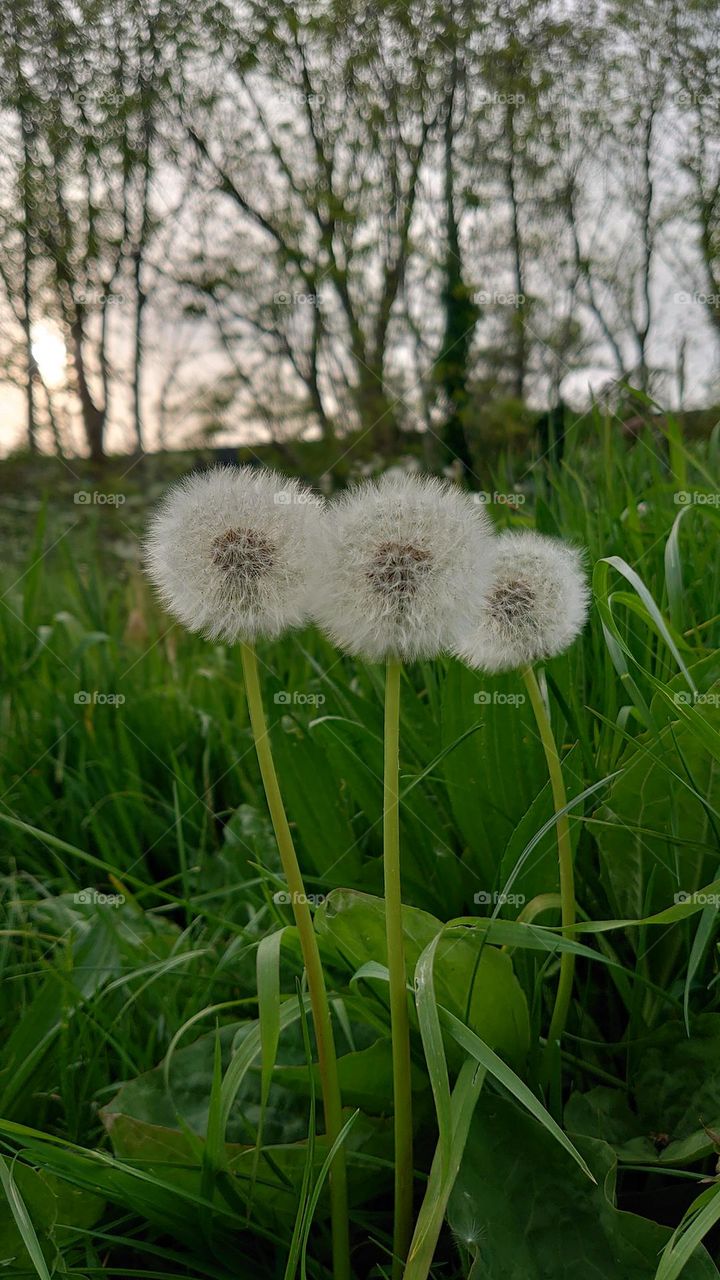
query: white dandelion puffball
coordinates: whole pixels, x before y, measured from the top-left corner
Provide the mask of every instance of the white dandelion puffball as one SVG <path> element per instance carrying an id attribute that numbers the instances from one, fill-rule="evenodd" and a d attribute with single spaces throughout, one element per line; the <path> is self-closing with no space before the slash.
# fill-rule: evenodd
<path id="1" fill-rule="evenodd" d="M 431 477 L 392 474 L 354 488 L 331 503 L 324 520 L 323 549 L 314 570 L 314 617 L 338 647 L 373 662 L 392 657 L 407 661 L 434 656 L 450 644 L 454 629 L 475 616 L 492 564 L 493 527 L 483 507 L 458 488 Z"/>
<path id="2" fill-rule="evenodd" d="M 485 591 L 481 607 L 472 627 L 458 634 L 456 653 L 467 664 L 490 673 L 509 670 L 526 665 L 537 659 L 553 657 L 567 649 L 581 631 L 587 616 L 589 596 L 581 551 L 556 539 L 532 532 L 507 532 L 498 536 L 491 580 Z"/>
<path id="3" fill-rule="evenodd" d="M 322 525 L 321 500 L 294 480 L 261 468 L 224 466 L 189 476 L 170 490 L 151 521 L 145 549 L 147 571 L 166 608 L 190 630 L 201 632 L 207 637 L 232 642 L 264 636 L 274 638 L 286 629 L 304 624 L 309 614 L 308 564 L 314 559 Z"/>

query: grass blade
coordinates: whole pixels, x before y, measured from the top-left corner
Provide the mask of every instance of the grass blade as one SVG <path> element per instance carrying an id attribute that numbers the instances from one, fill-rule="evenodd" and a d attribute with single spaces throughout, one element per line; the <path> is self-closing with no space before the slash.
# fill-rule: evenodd
<path id="1" fill-rule="evenodd" d="M 592 1182 L 596 1181 L 585 1161 L 564 1132 L 539 1100 L 509 1066 L 479 1037 L 449 1011 L 440 1005 L 440 1019 L 458 1044 L 469 1054 L 532 1114 L 568 1153 Z"/>
<path id="2" fill-rule="evenodd" d="M 41 1280 L 50 1280 L 50 1276 L 40 1244 L 26 1206 L 13 1177 L 12 1169 L 0 1154 L 0 1181 L 14 1219 L 37 1274 Z"/>

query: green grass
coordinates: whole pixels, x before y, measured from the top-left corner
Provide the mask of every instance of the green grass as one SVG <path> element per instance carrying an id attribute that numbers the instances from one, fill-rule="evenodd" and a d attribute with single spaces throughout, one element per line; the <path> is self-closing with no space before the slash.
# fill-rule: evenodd
<path id="1" fill-rule="evenodd" d="M 403 676 L 400 754 L 402 876 L 408 977 L 419 980 L 412 1053 L 417 1215 L 425 1178 L 447 1205 L 444 1226 L 427 1205 L 420 1220 L 438 1239 L 432 1275 L 447 1280 L 576 1276 L 653 1277 L 671 1230 L 701 1193 L 700 1214 L 664 1255 L 662 1276 L 717 1277 L 720 1192 L 713 1183 L 720 1125 L 720 1024 L 716 887 L 706 901 L 674 902 L 720 880 L 720 578 L 717 438 L 688 444 L 677 432 L 627 445 L 597 416 L 573 432 L 559 473 L 506 457 L 482 480 L 487 490 L 522 491 L 524 504 L 494 507 L 496 522 L 560 534 L 587 547 L 597 601 L 583 639 L 544 672 L 567 787 L 580 926 L 575 942 L 558 942 L 557 856 L 548 771 L 520 674 L 489 679 L 448 660 L 408 668 Z M 16 507 L 2 525 L 0 828 L 2 843 L 0 1134 L 5 1205 L 0 1200 L 0 1259 L 6 1275 L 241 1277 L 331 1274 L 325 1139 L 313 1129 L 319 1086 L 296 984 L 303 971 L 289 908 L 273 896 L 284 887 L 247 721 L 239 651 L 192 638 L 158 612 L 138 568 L 146 506 L 176 474 L 179 461 L 122 479 L 55 482 L 43 504 L 44 467 L 4 473 Z M 383 671 L 344 658 L 311 629 L 259 650 L 275 760 L 309 893 L 320 895 L 314 917 L 334 1006 L 344 1099 L 355 1275 L 389 1275 L 392 1234 L 392 1075 L 382 893 Z M 566 1039 L 544 1087 L 543 1043 L 554 1001 L 561 945 L 576 950 L 576 976 Z M 122 506 L 77 506 L 71 492 L 91 486 L 127 495 Z M 282 927 L 280 943 L 262 948 L 263 1000 L 258 1005 L 257 948 Z M 536 1203 L 545 1229 L 525 1244 Z M 18 476 L 38 478 L 29 498 L 14 487 Z M 678 504 L 678 491 L 711 498 Z M 529 907 L 533 929 L 515 923 Z"/>

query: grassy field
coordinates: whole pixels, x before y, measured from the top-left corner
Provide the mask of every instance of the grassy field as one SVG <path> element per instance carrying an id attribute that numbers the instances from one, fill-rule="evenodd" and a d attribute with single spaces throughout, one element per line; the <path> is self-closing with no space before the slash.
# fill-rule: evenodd
<path id="1" fill-rule="evenodd" d="M 586 547 L 595 585 L 591 620 L 578 644 L 543 671 L 569 799 L 579 917 L 573 1002 L 561 1054 L 542 1054 L 559 966 L 557 855 L 550 782 L 534 719 L 519 676 L 485 677 L 449 659 L 406 668 L 401 695 L 401 840 L 408 972 L 435 938 L 434 969 L 418 971 L 413 1046 L 417 1212 L 440 1134 L 440 1156 L 467 1143 L 452 1190 L 430 1175 L 437 1204 L 450 1193 L 431 1272 L 438 1280 L 563 1280 L 576 1277 L 709 1280 L 720 1275 L 720 990 L 717 927 L 720 892 L 720 479 L 718 436 L 687 443 L 673 423 L 630 444 L 598 416 L 572 432 L 560 471 L 503 458 L 484 478 L 496 524 L 558 534 Z M 148 507 L 185 464 L 155 459 L 124 476 L 8 462 L 2 472 L 0 827 L 2 843 L 0 1138 L 0 1274 L 7 1276 L 249 1278 L 331 1275 L 324 1143 L 298 985 L 303 969 L 253 749 L 238 651 L 191 637 L 160 613 L 140 572 L 140 538 Z M 382 898 L 382 671 L 341 656 L 313 629 L 259 649 L 272 744 L 331 989 L 346 1114 L 354 1276 L 389 1276 L 392 1229 L 392 1086 Z M 427 1031 L 438 1008 L 449 1012 L 435 1038 Z"/>

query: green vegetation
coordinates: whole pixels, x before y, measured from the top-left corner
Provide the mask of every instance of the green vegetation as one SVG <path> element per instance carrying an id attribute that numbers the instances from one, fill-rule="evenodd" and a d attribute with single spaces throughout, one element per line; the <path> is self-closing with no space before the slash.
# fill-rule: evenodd
<path id="1" fill-rule="evenodd" d="M 552 784 L 522 674 L 487 678 L 451 660 L 403 668 L 400 746 L 400 831 L 406 967 L 415 993 L 411 1033 L 416 1191 L 417 1228 L 406 1276 L 456 1280 L 568 1280 L 582 1273 L 614 1280 L 710 1280 L 720 1274 L 716 1225 L 720 1219 L 720 991 L 717 924 L 720 899 L 720 489 L 717 434 L 688 444 L 673 421 L 631 443 L 618 441 L 615 425 L 596 416 L 569 433 L 559 471 L 504 455 L 484 478 L 488 492 L 525 498 L 493 504 L 496 523 L 558 534 L 587 546 L 596 600 L 582 640 L 538 673 L 560 752 L 575 865 L 576 933 L 562 938 Z M 6 1039 L 0 1066 L 0 1264 L 12 1278 L 118 1276 L 228 1280 L 332 1274 L 325 1141 L 319 1121 L 320 1087 L 300 953 L 247 719 L 240 649 L 210 645 L 172 625 L 157 609 L 138 567 L 146 506 L 187 465 L 184 457 L 145 459 L 125 476 L 78 467 L 59 484 L 62 462 L 11 461 L 0 471 L 0 485 L 12 500 L 2 523 L 0 822 L 3 853 L 0 1011 Z M 309 896 L 334 1014 L 348 1172 L 353 1276 L 390 1276 L 392 1237 L 392 1063 L 382 871 L 383 671 L 339 655 L 314 629 L 258 649 L 273 753 Z M 562 954 L 575 955 L 573 992 L 560 1051 L 545 1048 Z M 123 504 L 72 501 L 78 489 L 121 494 Z"/>

